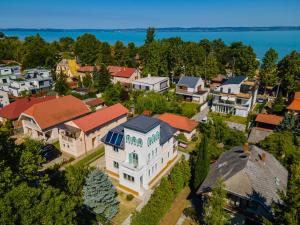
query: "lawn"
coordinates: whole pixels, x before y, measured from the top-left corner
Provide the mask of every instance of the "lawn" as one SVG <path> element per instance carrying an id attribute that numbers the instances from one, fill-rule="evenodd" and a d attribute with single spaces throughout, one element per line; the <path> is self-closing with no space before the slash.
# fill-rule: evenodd
<path id="1" fill-rule="evenodd" d="M 183 102 L 181 103 L 180 104 L 180 105 L 182 109 L 182 115 L 183 115 L 190 118 L 196 114 L 199 110 L 199 107 L 200 105 L 196 103 L 190 102 Z"/>
<path id="2" fill-rule="evenodd" d="M 235 116 L 236 115 L 225 114 L 213 112 L 209 112 L 208 115 L 208 117 L 220 116 L 221 117 L 226 121 L 231 122 L 242 124 L 247 124 L 247 117 Z"/>
<path id="3" fill-rule="evenodd" d="M 77 166 L 88 165 L 97 159 L 103 156 L 105 152 L 104 147 L 105 146 L 100 146 L 100 147 L 93 152 L 94 153 L 89 154 L 85 157 L 74 164 L 74 166 Z"/>
<path id="4" fill-rule="evenodd" d="M 178 150 L 186 153 L 189 153 L 193 152 L 196 148 L 197 150 L 197 145 L 198 145 L 201 139 L 201 135 L 198 131 L 196 135 L 197 139 L 198 140 L 194 140 L 188 141 L 188 146 L 187 148 L 183 148 L 178 146 Z"/>
<path id="5" fill-rule="evenodd" d="M 136 208 L 141 202 L 141 200 L 134 198 L 130 201 L 126 199 L 126 194 L 122 192 L 118 192 L 118 198 L 120 202 L 120 206 L 118 214 L 113 218 L 113 224 L 120 224 L 132 213 L 133 213 Z"/>
<path id="6" fill-rule="evenodd" d="M 188 199 L 187 198 L 190 192 L 190 191 L 189 187 L 187 187 L 182 190 L 173 202 L 172 207 L 162 219 L 159 224 L 160 225 L 175 225 L 183 212 L 184 209 L 190 205 L 190 203 Z"/>

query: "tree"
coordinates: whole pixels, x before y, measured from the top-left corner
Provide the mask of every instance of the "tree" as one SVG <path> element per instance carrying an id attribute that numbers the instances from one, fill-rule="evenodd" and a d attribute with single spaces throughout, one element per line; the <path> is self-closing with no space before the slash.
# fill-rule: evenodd
<path id="1" fill-rule="evenodd" d="M 99 70 L 95 70 L 93 73 L 93 86 L 100 92 L 104 92 L 106 88 L 110 85 L 111 85 L 111 75 L 108 70 L 106 66 L 103 64 L 102 64 Z"/>
<path id="2" fill-rule="evenodd" d="M 221 180 L 217 180 L 213 189 L 212 190 L 212 194 L 209 198 L 207 202 L 204 206 L 204 220 L 207 225 L 223 225 L 228 223 L 229 221 L 229 216 L 225 210 L 226 202 L 226 191 L 224 190 L 225 186 Z"/>
<path id="3" fill-rule="evenodd" d="M 208 141 L 208 139 L 206 135 L 204 135 L 202 141 L 199 146 L 199 150 L 196 156 L 196 160 L 195 158 L 193 169 L 194 169 L 193 174 L 194 175 L 193 184 L 194 189 L 197 189 L 204 180 L 206 178 L 209 168 Z"/>
<path id="4" fill-rule="evenodd" d="M 281 114 L 285 108 L 284 100 L 281 94 L 279 94 L 275 100 L 272 106 L 272 112 L 275 114 Z"/>
<path id="5" fill-rule="evenodd" d="M 270 86 L 274 87 L 277 83 L 278 80 L 277 73 L 278 72 L 277 67 L 278 53 L 272 48 L 270 48 L 266 53 L 263 59 L 260 72 L 261 83 L 266 90 L 267 85 L 268 86 Z"/>
<path id="6" fill-rule="evenodd" d="M 0 32 L 0 38 L 4 38 L 5 36 L 6 35 L 2 32 Z"/>
<path id="7" fill-rule="evenodd" d="M 94 65 L 97 58 L 98 53 L 100 48 L 100 43 L 93 34 L 83 34 L 83 35 L 77 38 L 74 48 L 75 52 L 75 54 L 80 57 L 79 58 L 82 64 L 85 65 Z"/>
<path id="8" fill-rule="evenodd" d="M 73 39 L 70 37 L 62 37 L 64 38 L 60 38 L 59 41 L 59 47 L 60 51 L 65 52 L 71 52 L 73 51 L 74 39 Z"/>
<path id="9" fill-rule="evenodd" d="M 127 53 L 127 50 L 123 43 L 119 41 L 117 41 L 114 46 L 114 64 L 120 66 L 126 66 L 128 61 L 129 61 Z"/>
<path id="10" fill-rule="evenodd" d="M 43 189 L 31 187 L 24 183 L 15 187 L 5 194 L 4 198 L 1 199 L 0 204 L 0 224 L 12 225 L 17 224 L 31 225 L 40 224 L 66 225 L 71 224 L 77 224 L 76 219 L 75 205 L 74 201 L 63 193 L 60 192 L 56 189 L 50 187 Z"/>
<path id="11" fill-rule="evenodd" d="M 91 88 L 93 84 L 93 79 L 91 74 L 90 73 L 86 73 L 84 77 L 83 75 L 82 82 L 82 84 L 84 88 Z"/>
<path id="12" fill-rule="evenodd" d="M 100 48 L 100 52 L 97 59 L 97 63 L 98 65 L 105 64 L 107 66 L 113 63 L 113 59 L 112 54 L 111 47 L 108 42 L 103 42 L 102 44 L 101 42 Z"/>
<path id="13" fill-rule="evenodd" d="M 178 164 L 174 166 L 170 175 L 170 180 L 172 185 L 172 189 L 175 196 L 183 189 L 185 182 L 185 178 L 183 172 L 183 168 L 182 170 L 181 164 Z"/>
<path id="14" fill-rule="evenodd" d="M 292 53 L 284 57 L 278 64 L 278 77 L 282 78 L 283 89 L 287 95 L 287 96 L 294 92 L 299 88 L 296 81 L 299 80 L 300 76 L 300 55 L 298 52 L 294 51 Z"/>
<path id="15" fill-rule="evenodd" d="M 68 84 L 67 84 L 65 75 L 61 73 L 57 78 L 55 84 L 55 88 L 54 86 L 55 91 L 59 93 L 59 95 L 64 95 L 68 92 L 69 88 Z"/>
<path id="16" fill-rule="evenodd" d="M 119 209 L 119 203 L 117 199 L 117 192 L 111 182 L 108 178 L 106 174 L 96 169 L 91 171 L 87 178 L 86 177 L 86 182 L 83 188 L 84 197 L 83 197 L 85 205 L 92 210 L 95 214 L 100 215 L 109 220 L 110 220 L 115 216 Z"/>
<path id="17" fill-rule="evenodd" d="M 145 45 L 147 45 L 151 43 L 155 40 L 155 28 L 153 27 L 149 27 L 147 30 L 146 38 L 145 41 Z"/>
<path id="18" fill-rule="evenodd" d="M 168 103 L 166 97 L 158 93 L 154 92 L 148 92 L 143 95 L 138 96 L 135 103 L 135 109 L 137 113 L 141 113 L 145 110 L 149 110 L 153 112 L 154 113 L 162 113 L 167 111 L 168 107 Z"/>
<path id="19" fill-rule="evenodd" d="M 121 98 L 123 91 L 122 87 L 120 83 L 118 83 L 114 85 L 109 85 L 105 90 L 103 94 L 103 96 L 104 100 L 107 105 L 112 105 L 121 101 Z"/>
<path id="20" fill-rule="evenodd" d="M 276 221 L 275 219 L 275 224 L 285 224 L 290 225 L 299 224 L 300 222 L 300 163 L 298 160 L 298 162 L 292 165 L 291 168 L 290 174 L 290 178 L 288 182 L 288 186 L 286 194 L 282 193 L 281 194 L 281 198 L 283 202 L 282 204 L 280 203 L 275 204 L 274 208 Z"/>

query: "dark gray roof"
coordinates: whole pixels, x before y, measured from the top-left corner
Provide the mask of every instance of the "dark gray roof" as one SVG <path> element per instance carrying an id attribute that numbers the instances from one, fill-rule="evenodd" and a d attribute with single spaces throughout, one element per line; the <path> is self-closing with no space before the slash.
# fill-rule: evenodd
<path id="1" fill-rule="evenodd" d="M 243 82 L 246 78 L 246 76 L 238 75 L 240 76 L 236 76 L 231 78 L 226 81 L 225 81 L 223 85 L 234 84 L 239 84 Z"/>
<path id="2" fill-rule="evenodd" d="M 208 175 L 197 192 L 198 194 L 211 191 L 217 179 L 220 178 L 224 181 L 227 191 L 240 196 L 257 201 L 269 208 L 273 201 L 277 202 L 281 200 L 278 194 L 278 190 L 285 191 L 287 186 L 288 173 L 286 169 L 276 160 L 274 156 L 263 150 L 253 145 L 249 146 L 250 155 L 246 155 L 243 151 L 243 147 L 241 146 L 232 148 L 232 149 L 223 153 L 215 163 L 211 165 Z M 264 161 L 260 160 L 263 152 L 266 156 L 266 160 Z"/>
<path id="3" fill-rule="evenodd" d="M 143 116 L 145 115 L 140 115 L 128 121 L 123 124 L 124 127 L 127 128 L 138 131 L 143 133 L 147 133 L 159 124 L 159 121 L 156 119 L 151 117 Z"/>
<path id="4" fill-rule="evenodd" d="M 182 76 L 178 82 L 178 85 L 184 85 L 191 88 L 195 88 L 197 83 L 200 80 L 198 79 L 202 79 L 200 77 L 188 76 L 183 76 L 183 78 Z"/>
<path id="5" fill-rule="evenodd" d="M 154 125 L 155 124 L 149 131 L 155 127 L 159 125 L 160 125 L 160 144 L 162 145 L 168 141 L 176 132 L 177 130 L 166 123 L 158 119 L 152 117 L 142 116 L 138 116 L 110 130 L 111 131 L 115 133 L 123 134 L 124 136 L 124 129 L 125 127 L 130 129 L 134 129 L 129 127 L 128 126 L 129 123 L 131 125 L 136 123 L 137 122 L 145 122 L 150 128 L 150 124 Z M 106 136 L 106 135 L 102 138 L 102 142 L 106 143 L 107 144 L 111 144 L 105 142 Z M 123 149 L 124 147 L 124 139 L 123 138 L 121 145 Z M 139 132 L 145 133 L 146 132 L 140 131 Z M 135 128 L 136 128 L 136 126 L 132 126 Z M 139 130 L 135 129 L 133 130 L 137 130 L 137 132 Z M 133 122 L 130 121 L 134 120 L 133 121 Z M 143 124 L 140 125 L 143 126 Z"/>

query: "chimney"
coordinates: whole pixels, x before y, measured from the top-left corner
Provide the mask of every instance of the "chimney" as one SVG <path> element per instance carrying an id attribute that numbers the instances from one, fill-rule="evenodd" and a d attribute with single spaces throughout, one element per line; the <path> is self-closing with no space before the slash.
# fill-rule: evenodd
<path id="1" fill-rule="evenodd" d="M 266 153 L 263 152 L 261 155 L 261 159 L 264 163 L 266 160 Z"/>
<path id="2" fill-rule="evenodd" d="M 249 148 L 249 144 L 247 143 L 246 142 L 243 146 L 243 152 L 248 155 L 250 154 Z"/>

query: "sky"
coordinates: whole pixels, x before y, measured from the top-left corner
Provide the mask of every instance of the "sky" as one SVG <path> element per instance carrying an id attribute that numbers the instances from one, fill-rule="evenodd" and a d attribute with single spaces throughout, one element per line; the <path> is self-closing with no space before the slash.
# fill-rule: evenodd
<path id="1" fill-rule="evenodd" d="M 243 26 L 300 26 L 300 0 L 202 0 L 149 0 L 145 1 L 141 0 L 0 0 L 0 28 L 91 28 L 107 29 L 112 28 L 143 28 L 151 26 L 158 27 L 219 27 L 228 26 L 232 27 Z"/>

